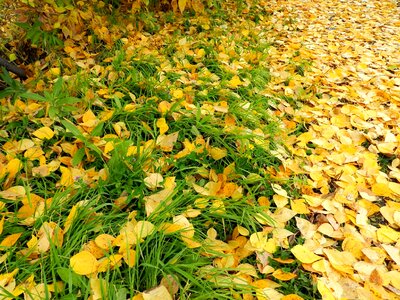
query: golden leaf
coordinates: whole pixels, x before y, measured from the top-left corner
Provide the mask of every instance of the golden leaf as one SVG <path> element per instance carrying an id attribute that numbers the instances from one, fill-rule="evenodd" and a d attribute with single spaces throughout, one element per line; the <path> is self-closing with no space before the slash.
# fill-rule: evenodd
<path id="1" fill-rule="evenodd" d="M 284 281 L 288 281 L 292 279 L 297 277 L 297 275 L 293 273 L 289 273 L 282 271 L 284 270 L 279 269 L 275 271 L 272 274 L 276 279 Z"/>
<path id="2" fill-rule="evenodd" d="M 78 274 L 81 275 L 88 275 L 96 272 L 98 268 L 98 262 L 94 255 L 88 251 L 82 251 L 75 255 L 70 258 L 70 265 L 73 271 Z"/>
<path id="3" fill-rule="evenodd" d="M 6 173 L 8 173 L 9 178 L 15 178 L 16 174 L 22 169 L 23 166 L 22 162 L 17 158 L 13 158 L 15 159 L 11 159 L 6 166 Z"/>
<path id="4" fill-rule="evenodd" d="M 32 133 L 33 135 L 42 140 L 45 139 L 51 139 L 54 135 L 55 134 L 53 130 L 46 126 L 45 126 L 41 128 L 40 128 Z"/>
<path id="5" fill-rule="evenodd" d="M 132 268 L 135 266 L 136 260 L 136 251 L 131 249 L 126 250 L 128 251 L 123 252 L 123 259 L 128 266 Z"/>
<path id="6" fill-rule="evenodd" d="M 183 13 L 185 9 L 187 1 L 188 0 L 178 0 L 178 4 L 180 12 Z"/>
<path id="7" fill-rule="evenodd" d="M 160 130 L 160 134 L 162 135 L 168 131 L 169 127 L 166 122 L 165 118 L 160 118 L 156 121 L 156 125 L 159 129 Z"/>
<path id="8" fill-rule="evenodd" d="M 107 251 L 111 249 L 113 241 L 116 238 L 111 235 L 107 234 L 101 234 L 95 238 L 95 244 L 100 248 Z"/>
<path id="9" fill-rule="evenodd" d="M 17 241 L 22 234 L 23 233 L 18 233 L 14 234 L 11 234 L 4 238 L 0 244 L 0 248 L 7 248 L 13 246 Z"/>
<path id="10" fill-rule="evenodd" d="M 5 216 L 3 215 L 1 220 L 0 221 L 0 236 L 3 231 L 4 225 Z"/>
<path id="11" fill-rule="evenodd" d="M 178 99 L 182 99 L 184 95 L 183 91 L 180 89 L 176 89 L 178 90 L 174 90 L 172 94 L 173 98 Z M 185 3 L 186 5 L 186 0 Z"/>
<path id="12" fill-rule="evenodd" d="M 315 254 L 305 247 L 306 246 L 300 245 L 295 245 L 291 250 L 292 253 L 300 262 L 309 264 L 321 259 L 323 258 Z"/>
<path id="13" fill-rule="evenodd" d="M 233 76 L 231 80 L 228 82 L 228 86 L 232 88 L 236 88 L 241 85 L 243 85 L 243 83 L 240 79 L 239 76 L 235 75 L 236 76 Z"/>
<path id="14" fill-rule="evenodd" d="M 66 187 L 72 185 L 74 182 L 72 175 L 72 173 L 70 169 L 66 167 L 60 166 L 61 175 L 60 184 L 62 186 Z"/>
<path id="15" fill-rule="evenodd" d="M 74 205 L 71 209 L 69 214 L 66 219 L 64 225 L 64 232 L 67 232 L 71 226 L 73 222 L 77 215 L 77 205 Z"/>

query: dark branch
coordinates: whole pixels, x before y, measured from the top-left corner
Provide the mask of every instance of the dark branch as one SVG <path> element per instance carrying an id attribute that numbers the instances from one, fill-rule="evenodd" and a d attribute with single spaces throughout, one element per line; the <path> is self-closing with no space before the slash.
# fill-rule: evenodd
<path id="1" fill-rule="evenodd" d="M 0 67 L 5 67 L 8 71 L 13 73 L 17 75 L 18 77 L 23 78 L 23 79 L 27 77 L 25 71 L 17 66 L 15 64 L 11 63 L 5 59 L 4 59 L 0 57 Z"/>

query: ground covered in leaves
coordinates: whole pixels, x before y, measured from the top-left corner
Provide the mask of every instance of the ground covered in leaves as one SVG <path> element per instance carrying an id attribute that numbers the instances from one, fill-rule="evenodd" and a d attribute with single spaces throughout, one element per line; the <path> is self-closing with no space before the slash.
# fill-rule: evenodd
<path id="1" fill-rule="evenodd" d="M 394 2 L 369 0 L 329 1 L 278 1 L 234 2 L 217 7 L 204 7 L 194 1 L 181 13 L 172 11 L 156 14 L 119 14 L 100 1 L 91 6 L 81 1 L 73 8 L 46 1 L 39 22 L 30 29 L 25 27 L 31 7 L 3 2 L 9 20 L 1 23 L 4 52 L 10 58 L 25 62 L 29 77 L 22 84 L 3 73 L 2 77 L 9 87 L 1 91 L 0 156 L 0 256 L 0 299 L 255 299 L 400 299 L 400 68 L 400 13 Z M 20 27 L 12 26 L 17 8 Z M 26 30 L 24 40 L 15 38 L 22 30 Z"/>

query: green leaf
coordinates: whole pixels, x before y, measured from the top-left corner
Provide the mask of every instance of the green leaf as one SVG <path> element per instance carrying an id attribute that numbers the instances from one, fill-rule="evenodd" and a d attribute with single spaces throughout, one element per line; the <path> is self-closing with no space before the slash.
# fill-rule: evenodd
<path id="1" fill-rule="evenodd" d="M 40 101 L 44 101 L 45 103 L 46 99 L 46 98 L 38 94 L 27 92 L 22 94 L 21 93 L 21 97 L 25 99 L 30 99 Z"/>
<path id="2" fill-rule="evenodd" d="M 61 122 L 67 130 L 68 130 L 77 138 L 82 139 L 80 140 L 85 141 L 86 139 L 77 127 L 69 121 L 65 119 L 66 120 L 61 120 Z"/>
<path id="3" fill-rule="evenodd" d="M 81 281 L 78 275 L 73 272 L 68 268 L 58 268 L 57 271 L 57 273 L 63 282 L 68 283 L 71 285 L 78 286 L 79 286 L 81 285 Z M 74 297 L 73 299 L 75 299 Z"/>
<path id="4" fill-rule="evenodd" d="M 100 136 L 102 134 L 103 130 L 104 122 L 101 122 L 92 130 L 91 135 L 92 136 Z"/>
<path id="5" fill-rule="evenodd" d="M 82 160 L 85 155 L 85 150 L 84 148 L 80 148 L 74 155 L 72 159 L 72 164 L 74 167 L 78 165 Z"/>

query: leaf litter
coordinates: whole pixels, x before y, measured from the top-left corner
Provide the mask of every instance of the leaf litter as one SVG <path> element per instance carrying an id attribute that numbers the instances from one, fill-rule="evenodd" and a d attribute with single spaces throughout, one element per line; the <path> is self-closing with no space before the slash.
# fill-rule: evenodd
<path id="1" fill-rule="evenodd" d="M 43 92 L 46 83 L 54 82 L 52 107 L 28 95 L 12 101 L 7 97 L 0 99 L 3 109 L 2 119 L 9 124 L 27 117 L 31 126 L 27 132 L 15 134 L 13 126 L 1 126 L 0 180 L 2 184 L 0 261 L 5 272 L 1 276 L 1 286 L 10 298 L 22 295 L 29 300 L 55 297 L 63 288 L 62 281 L 42 282 L 39 276 L 18 277 L 19 270 L 13 261 L 22 257 L 30 264 L 46 261 L 53 249 L 64 247 L 84 212 L 88 220 L 99 220 L 103 213 L 98 213 L 85 199 L 71 205 L 67 200 L 84 185 L 94 189 L 112 176 L 109 163 L 126 141 L 124 155 L 134 161 L 140 159 L 143 186 L 148 192 L 143 198 L 143 211 L 128 208 L 134 198 L 126 189 L 112 199 L 113 207 L 125 212 L 125 221 L 108 232 L 96 231 L 69 253 L 67 266 L 76 274 L 88 277 L 91 299 L 101 299 L 110 284 L 100 275 L 126 268 L 136 269 L 140 263 L 142 243 L 158 234 L 170 235 L 210 259 L 210 264 L 199 268 L 195 275 L 223 288 L 234 287 L 233 296 L 245 299 L 301 299 L 314 297 L 301 290 L 286 292 L 281 288 L 288 282 L 296 283 L 301 274 L 307 273 L 323 299 L 394 299 L 400 296 L 400 203 L 400 134 L 398 125 L 400 98 L 400 22 L 395 5 L 390 1 L 277 1 L 248 3 L 242 14 L 232 13 L 231 23 L 216 18 L 222 24 L 210 26 L 208 17 L 201 14 L 192 17 L 188 35 L 173 36 L 172 31 L 184 28 L 182 23 L 168 24 L 155 35 L 138 32 L 129 22 L 120 27 L 107 27 L 108 21 L 91 7 L 81 3 L 77 14 L 49 14 L 47 22 L 58 22 L 65 40 L 63 49 L 64 81 L 70 82 L 70 93 L 80 71 L 93 75 L 92 84 L 82 91 L 83 97 L 79 105 L 71 99 L 69 111 L 57 103 L 56 80 L 62 70 L 50 53 L 44 60 L 43 79 L 27 81 L 33 93 Z M 225 134 L 236 136 L 234 157 L 258 158 L 245 152 L 264 148 L 280 161 L 278 166 L 263 166 L 251 173 L 241 174 L 225 143 L 216 143 L 215 136 L 199 132 L 199 122 L 190 129 L 195 134 L 182 139 L 182 129 L 173 125 L 182 118 L 206 120 Z M 209 220 L 203 229 L 197 221 L 205 212 L 223 216 L 234 202 L 244 199 L 248 205 L 260 208 L 252 217 L 259 223 L 258 229 L 242 226 L 239 222 L 224 238 Z M 150 289 L 135 291 L 131 299 L 177 299 L 181 283 L 169 274 Z M 116 40 L 121 39 L 121 50 L 99 62 L 96 53 L 84 40 L 91 41 L 84 22 L 110 50 Z M 186 191 L 179 190 L 181 174 L 174 173 L 175 164 L 198 155 L 210 161 L 184 177 Z M 189 189 L 198 196 L 194 202 L 159 223 L 156 218 L 173 205 L 176 192 L 185 193 Z M 271 120 L 259 122 L 245 117 L 260 114 L 244 96 L 246 91 L 269 100 Z M 143 139 L 133 142 L 128 119 L 117 119 L 118 113 L 132 114 L 141 110 L 155 118 L 140 118 Z M 143 59 L 158 72 L 158 82 L 150 83 L 141 72 L 123 73 L 136 64 L 139 71 Z M 245 184 L 260 181 L 268 173 L 271 194 L 258 194 Z M 51 184 L 52 190 L 45 192 L 28 185 L 40 178 Z M 47 221 L 46 213 L 56 205 L 64 205 L 68 213 L 53 215 Z M 272 120 L 281 126 L 279 132 L 271 133 L 266 128 Z M 146 84 L 154 84 L 154 95 L 141 94 Z M 169 44 L 176 48 L 171 58 L 163 51 Z M 182 13 L 189 2 L 179 1 L 175 5 Z M 56 199 L 55 190 L 64 189 L 67 196 Z M 269 70 L 268 80 L 257 70 L 261 67 Z M 131 80 L 136 80 L 130 90 L 122 87 Z M 294 178 L 303 178 L 291 186 L 285 184 Z M 257 11 L 257 24 L 250 16 Z M 254 77 L 247 77 L 243 71 L 249 71 Z M 47 7 L 50 11 L 58 7 L 54 4 Z M 239 119 L 236 109 L 244 112 Z M 63 119 L 70 111 L 72 118 Z M 252 288 L 245 293 L 244 285 Z M 166 90 L 169 96 L 161 97 Z"/>

